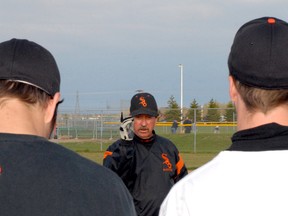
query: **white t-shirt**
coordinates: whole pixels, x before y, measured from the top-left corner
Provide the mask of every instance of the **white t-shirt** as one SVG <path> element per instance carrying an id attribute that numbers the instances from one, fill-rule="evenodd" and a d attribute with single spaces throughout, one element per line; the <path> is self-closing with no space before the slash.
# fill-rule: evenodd
<path id="1" fill-rule="evenodd" d="M 203 166 L 192 172 L 174 186 L 162 203 L 159 216 L 206 216 L 210 215 L 229 216 L 263 216 L 267 215 L 272 216 L 276 215 L 279 216 L 283 215 L 288 216 L 288 150 L 277 150 L 273 151 L 257 151 L 253 152 L 243 151 L 222 151 L 212 160 Z"/>

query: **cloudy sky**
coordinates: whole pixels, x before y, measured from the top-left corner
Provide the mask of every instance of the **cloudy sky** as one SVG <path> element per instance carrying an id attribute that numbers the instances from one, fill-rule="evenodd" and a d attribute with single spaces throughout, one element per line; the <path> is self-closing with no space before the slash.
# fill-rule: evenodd
<path id="1" fill-rule="evenodd" d="M 221 104 L 229 102 L 227 74 L 227 58 L 235 33 L 241 25 L 252 19 L 267 16 L 274 16 L 284 20 L 288 20 L 288 0 L 135 0 L 10 0 L 1 2 L 0 13 L 0 40 L 4 41 L 14 38 L 24 38 L 37 42 L 49 50 L 54 55 L 62 75 L 61 92 L 64 99 L 63 109 L 75 109 L 78 95 L 79 106 L 81 110 L 90 109 L 120 109 L 139 89 L 153 93 L 160 107 L 166 106 L 170 96 L 174 96 L 179 105 L 181 96 L 180 73 L 179 63 L 184 66 L 183 75 L 183 105 L 187 107 L 195 98 L 199 105 L 209 102 L 212 98 Z"/>

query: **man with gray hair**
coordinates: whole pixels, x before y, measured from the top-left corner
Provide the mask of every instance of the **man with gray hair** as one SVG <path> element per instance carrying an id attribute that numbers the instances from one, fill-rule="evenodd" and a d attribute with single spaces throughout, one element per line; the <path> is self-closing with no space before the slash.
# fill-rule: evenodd
<path id="1" fill-rule="evenodd" d="M 180 181 L 187 173 L 187 169 L 181 156 L 177 148 L 173 142 L 157 134 L 154 129 L 156 124 L 159 113 L 157 103 L 153 95 L 147 92 L 136 93 L 131 99 L 130 108 L 130 116 L 122 120 L 120 131 L 121 139 L 119 139 L 109 146 L 104 155 L 103 165 L 112 170 L 119 175 L 129 190 L 133 198 L 136 211 L 138 216 L 158 216 L 160 206 L 165 197 L 174 184 Z M 131 129 L 131 133 L 122 134 L 130 119 L 131 125 L 127 128 Z"/>

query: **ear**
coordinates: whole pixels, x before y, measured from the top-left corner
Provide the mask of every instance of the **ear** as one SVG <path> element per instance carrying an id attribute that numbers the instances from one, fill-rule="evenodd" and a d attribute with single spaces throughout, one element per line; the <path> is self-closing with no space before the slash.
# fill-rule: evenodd
<path id="1" fill-rule="evenodd" d="M 51 98 L 46 109 L 45 114 L 45 119 L 44 119 L 47 124 L 51 122 L 54 115 L 54 114 L 56 107 L 56 106 L 60 99 L 60 94 L 58 91 L 54 96 L 52 100 Z"/>
<path id="2" fill-rule="evenodd" d="M 231 76 L 229 76 L 229 92 L 231 101 L 234 103 L 236 102 L 238 97 L 238 93 L 235 85 L 235 81 L 233 77 Z"/>

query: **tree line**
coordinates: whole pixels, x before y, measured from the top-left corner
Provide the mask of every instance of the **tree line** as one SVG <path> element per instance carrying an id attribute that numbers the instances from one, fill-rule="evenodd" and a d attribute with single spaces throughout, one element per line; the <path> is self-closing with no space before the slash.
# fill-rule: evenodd
<path id="1" fill-rule="evenodd" d="M 191 102 L 189 108 L 183 108 L 183 115 L 181 120 L 181 108 L 176 101 L 172 94 L 167 102 L 168 107 L 160 111 L 161 120 L 170 121 L 176 120 L 179 121 L 183 120 L 188 117 L 193 122 L 207 121 L 205 122 L 219 122 L 223 121 L 230 122 L 237 121 L 236 110 L 232 102 L 230 101 L 226 104 L 221 104 L 212 98 L 209 103 L 204 105 L 205 106 L 200 106 L 195 99 Z"/>

